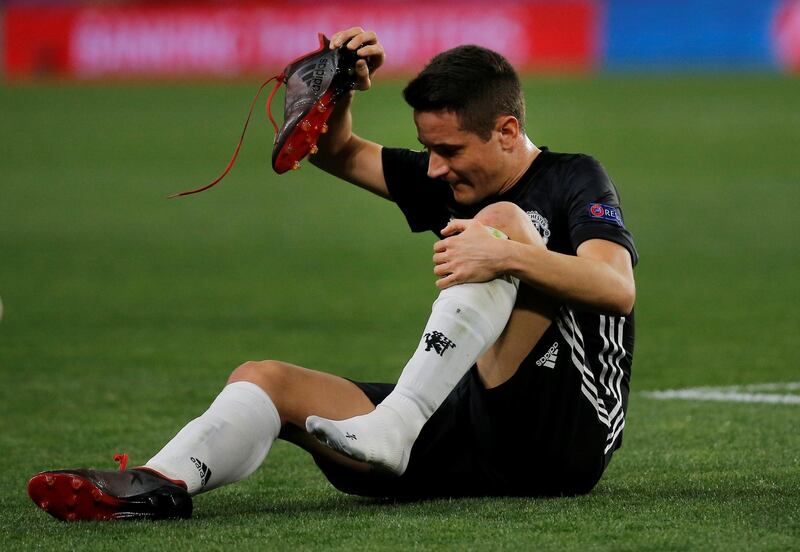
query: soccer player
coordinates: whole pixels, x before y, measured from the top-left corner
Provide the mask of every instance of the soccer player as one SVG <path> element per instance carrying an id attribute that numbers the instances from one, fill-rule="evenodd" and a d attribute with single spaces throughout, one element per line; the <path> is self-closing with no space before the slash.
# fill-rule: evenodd
<path id="1" fill-rule="evenodd" d="M 403 91 L 412 109 L 422 152 L 380 146 L 351 132 L 352 91 L 337 104 L 313 162 L 321 169 L 392 201 L 403 211 L 413 232 L 432 231 L 439 237 L 432 250 L 439 294 L 417 348 L 395 385 L 357 382 L 278 361 L 248 362 L 233 370 L 227 384 L 205 413 L 190 422 L 142 467 L 119 471 L 63 470 L 40 473 L 29 482 L 29 494 L 38 505 L 61 519 L 88 519 L 189 517 L 193 495 L 244 479 L 261 465 L 274 440 L 281 437 L 309 451 L 335 488 L 363 496 L 414 497 L 482 495 L 572 495 L 590 492 L 622 443 L 633 350 L 636 248 L 623 220 L 618 193 L 602 166 L 588 155 L 555 153 L 527 138 L 524 99 L 516 72 L 500 54 L 475 46 L 462 46 L 437 55 Z M 367 90 L 385 55 L 375 33 L 355 28 L 333 34 L 330 48 L 344 46 L 358 53 L 356 89 Z"/>

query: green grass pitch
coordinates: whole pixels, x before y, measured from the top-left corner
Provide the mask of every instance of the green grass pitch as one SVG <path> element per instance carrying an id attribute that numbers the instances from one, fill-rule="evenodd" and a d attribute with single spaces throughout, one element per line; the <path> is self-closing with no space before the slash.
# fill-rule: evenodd
<path id="1" fill-rule="evenodd" d="M 0 91 L 0 289 L 5 311 L 0 326 L 0 543 L 1 549 L 310 549 L 767 550 L 800 549 L 800 405 L 653 400 L 643 390 L 800 381 L 800 256 L 797 244 L 800 198 L 800 80 L 773 76 L 615 76 L 526 80 L 529 134 L 537 144 L 596 155 L 616 180 L 642 259 L 637 271 L 637 342 L 625 443 L 596 490 L 586 497 L 557 499 L 466 499 L 394 504 L 349 497 L 334 491 L 303 452 L 279 441 L 263 467 L 245 482 L 196 498 L 194 520 L 176 523 L 61 524 L 34 507 L 25 494 L 26 479 L 42 469 L 85 466 L 113 468 L 113 452 L 128 451 L 132 463 L 142 462 L 214 398 L 231 369 L 247 359 L 277 358 L 354 378 L 394 380 L 415 344 L 435 293 L 430 258 L 433 235 L 410 235 L 400 212 L 387 202 L 332 179 L 305 163 L 302 170 L 277 178 L 270 169 L 271 128 L 265 123 L 252 128 L 237 167 L 220 186 L 199 196 L 167 201 L 166 194 L 209 182 L 228 161 L 255 83 L 200 85 L 2 85 Z M 399 81 L 377 79 L 375 90 L 357 97 L 356 132 L 385 144 L 414 146 L 415 134 L 409 110 L 401 103 Z"/>

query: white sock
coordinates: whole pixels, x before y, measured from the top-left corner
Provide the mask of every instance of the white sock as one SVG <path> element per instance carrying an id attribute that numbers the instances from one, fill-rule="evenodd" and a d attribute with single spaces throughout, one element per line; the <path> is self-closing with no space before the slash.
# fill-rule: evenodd
<path id="1" fill-rule="evenodd" d="M 518 280 L 500 278 L 489 282 L 461 284 L 442 291 L 435 303 L 418 348 L 405 367 L 393 392 L 371 413 L 340 421 L 334 421 L 314 416 L 307 418 L 306 429 L 332 448 L 352 458 L 370 463 L 381 469 L 399 475 L 405 471 L 413 444 L 423 426 L 474 363 L 500 336 L 511 314 L 516 297 Z"/>
<path id="2" fill-rule="evenodd" d="M 190 422 L 145 465 L 170 478 L 184 481 L 191 495 L 241 480 L 251 474 L 260 466 L 282 427 L 277 409 L 265 391 L 251 382 L 239 381 L 226 386 L 204 414 Z"/>

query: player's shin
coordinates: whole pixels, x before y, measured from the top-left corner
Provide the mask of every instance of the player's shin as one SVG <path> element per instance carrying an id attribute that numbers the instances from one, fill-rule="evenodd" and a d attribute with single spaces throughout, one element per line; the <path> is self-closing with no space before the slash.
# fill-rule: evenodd
<path id="1" fill-rule="evenodd" d="M 267 393 L 254 383 L 239 381 L 226 386 L 204 414 L 190 422 L 144 466 L 171 478 L 184 481 L 191 495 L 241 480 L 251 474 L 261 465 L 273 442 L 277 438 L 281 425 L 278 411 Z"/>
<path id="2" fill-rule="evenodd" d="M 353 458 L 368 462 L 384 470 L 400 475 L 405 471 L 412 446 L 423 426 L 479 357 L 494 343 L 503 331 L 513 308 L 516 297 L 518 280 L 500 278 L 489 282 L 457 285 L 442 291 L 433 306 L 431 314 L 417 349 L 405 367 L 393 392 L 371 413 L 341 421 L 333 421 L 313 416 L 307 420 L 307 429 L 331 447 Z"/>

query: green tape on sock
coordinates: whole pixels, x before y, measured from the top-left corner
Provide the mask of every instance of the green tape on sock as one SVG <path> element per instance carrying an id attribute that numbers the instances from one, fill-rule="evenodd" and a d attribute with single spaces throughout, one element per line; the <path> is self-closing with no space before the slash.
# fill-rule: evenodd
<path id="1" fill-rule="evenodd" d="M 489 226 L 485 226 L 486 230 L 493 236 L 499 239 L 509 239 L 507 235 L 503 232 L 499 230 Z"/>

